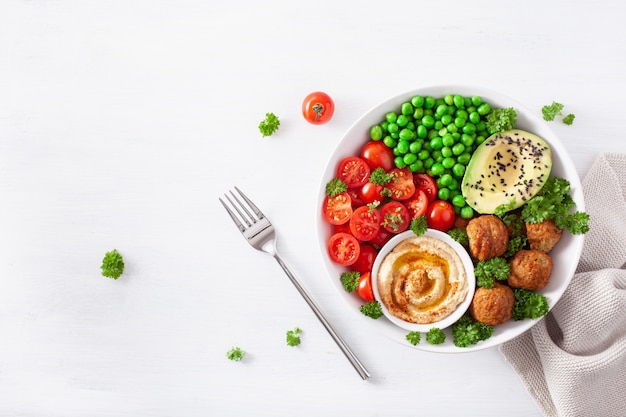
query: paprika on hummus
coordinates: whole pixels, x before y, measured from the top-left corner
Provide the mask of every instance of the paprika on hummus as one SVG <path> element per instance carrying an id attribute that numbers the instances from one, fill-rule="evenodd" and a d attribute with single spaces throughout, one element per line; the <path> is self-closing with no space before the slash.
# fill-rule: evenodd
<path id="1" fill-rule="evenodd" d="M 421 324 L 431 324 L 439 321 L 450 315 L 465 298 L 468 292 L 467 275 L 461 258 L 450 245 L 438 239 L 426 236 L 414 236 L 401 241 L 381 262 L 376 279 L 380 300 L 391 315 L 407 322 Z"/>

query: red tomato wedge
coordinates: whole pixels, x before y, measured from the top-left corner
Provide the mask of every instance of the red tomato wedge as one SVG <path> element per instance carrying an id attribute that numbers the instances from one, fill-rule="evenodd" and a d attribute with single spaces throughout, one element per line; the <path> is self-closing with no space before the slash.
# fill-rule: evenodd
<path id="1" fill-rule="evenodd" d="M 409 199 L 414 193 L 416 188 L 413 179 L 413 174 L 409 169 L 403 168 L 394 168 L 389 171 L 389 173 L 391 180 L 386 186 L 391 192 L 391 198 L 395 200 L 400 200 L 400 201 Z"/>
<path id="2" fill-rule="evenodd" d="M 367 163 L 364 159 L 354 156 L 346 157 L 338 164 L 337 177 L 346 184 L 348 188 L 354 188 L 363 186 L 369 179 L 370 173 L 370 169 Z"/>
<path id="3" fill-rule="evenodd" d="M 323 214 L 327 221 L 332 224 L 337 225 L 345 223 L 349 221 L 353 211 L 351 199 L 348 193 L 344 192 L 333 197 L 327 196 L 325 197 L 323 205 Z"/>
<path id="4" fill-rule="evenodd" d="M 356 209 L 355 209 L 350 220 L 350 228 L 353 236 L 362 241 L 366 241 L 372 239 L 379 232 L 381 219 L 379 210 L 375 208 L 371 209 L 367 206 L 362 206 Z"/>
<path id="5" fill-rule="evenodd" d="M 381 226 L 391 233 L 396 234 L 405 231 L 409 227 L 411 219 L 409 212 L 405 205 L 397 201 L 391 201 L 382 206 L 380 210 L 382 219 Z"/>
<path id="6" fill-rule="evenodd" d="M 417 218 L 425 214 L 429 203 L 429 199 L 424 191 L 420 189 L 416 189 L 415 193 L 409 200 L 405 202 L 411 218 Z"/>
<path id="7" fill-rule="evenodd" d="M 438 197 L 438 187 L 435 180 L 427 174 L 423 173 L 417 173 L 413 175 L 413 179 L 416 189 L 420 189 L 424 191 L 427 196 L 429 201 L 435 201 Z"/>
<path id="8" fill-rule="evenodd" d="M 359 257 L 360 249 L 359 243 L 355 237 L 347 233 L 336 233 L 331 236 L 327 245 L 327 249 L 329 256 L 332 261 L 341 265 L 348 266 L 354 264 Z"/>

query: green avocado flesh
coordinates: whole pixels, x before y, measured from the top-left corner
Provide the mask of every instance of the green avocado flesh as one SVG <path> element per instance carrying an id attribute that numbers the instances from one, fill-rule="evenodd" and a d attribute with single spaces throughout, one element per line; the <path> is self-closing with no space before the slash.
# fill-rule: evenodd
<path id="1" fill-rule="evenodd" d="M 499 205 L 506 205 L 506 211 L 512 210 L 521 206 L 538 193 L 550 175 L 552 164 L 552 153 L 548 144 L 541 138 L 534 134 L 518 129 L 513 129 L 492 135 L 476 149 L 467 167 L 461 186 L 462 193 L 468 205 L 481 214 L 493 214 Z"/>

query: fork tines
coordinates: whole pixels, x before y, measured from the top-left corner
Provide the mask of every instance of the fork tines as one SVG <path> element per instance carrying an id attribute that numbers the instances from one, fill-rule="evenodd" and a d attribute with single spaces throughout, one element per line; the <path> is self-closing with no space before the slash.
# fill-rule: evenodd
<path id="1" fill-rule="evenodd" d="M 219 199 L 222 204 L 229 214 L 237 226 L 242 232 L 260 220 L 264 218 L 263 214 L 260 210 L 244 193 L 235 186 L 234 188 L 241 198 L 241 199 L 231 190 L 229 190 L 230 196 L 226 192 L 224 196 L 230 204 L 230 208 L 220 197 Z M 246 204 L 241 201 L 242 198 Z M 247 225 L 245 227 L 242 221 Z M 231 210 L 231 206 L 235 211 Z"/>

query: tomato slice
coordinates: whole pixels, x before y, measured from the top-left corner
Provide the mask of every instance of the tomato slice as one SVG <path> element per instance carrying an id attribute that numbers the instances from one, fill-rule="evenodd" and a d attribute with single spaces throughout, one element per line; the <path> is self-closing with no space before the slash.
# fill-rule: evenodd
<path id="1" fill-rule="evenodd" d="M 455 212 L 452 204 L 444 200 L 435 200 L 429 204 L 426 214 L 427 223 L 428 227 L 434 229 L 446 232 L 455 224 Z"/>
<path id="2" fill-rule="evenodd" d="M 413 178 L 413 174 L 408 168 L 394 168 L 389 171 L 391 181 L 387 184 L 387 188 L 391 191 L 391 198 L 400 201 L 409 199 L 414 193 L 416 189 Z"/>
<path id="3" fill-rule="evenodd" d="M 336 233 L 331 236 L 327 245 L 327 249 L 329 256 L 332 261 L 341 265 L 348 266 L 354 264 L 359 257 L 360 249 L 359 243 L 355 237 L 347 233 Z"/>
<path id="4" fill-rule="evenodd" d="M 429 203 L 429 199 L 424 191 L 420 189 L 416 189 L 415 193 L 409 200 L 405 202 L 411 218 L 417 218 L 425 214 Z"/>
<path id="5" fill-rule="evenodd" d="M 366 161 L 372 171 L 379 167 L 383 168 L 386 172 L 395 167 L 393 151 L 382 142 L 378 141 L 370 141 L 365 144 L 361 150 L 360 157 Z"/>
<path id="6" fill-rule="evenodd" d="M 338 164 L 337 177 L 345 183 L 349 189 L 363 186 L 369 180 L 370 172 L 370 168 L 365 160 L 356 156 L 351 156 L 346 158 L 345 158 Z"/>
<path id="7" fill-rule="evenodd" d="M 382 186 L 371 182 L 367 182 L 360 190 L 359 194 L 361 202 L 365 205 L 370 204 L 376 201 L 383 202 L 384 198 L 381 194 L 385 188 Z"/>
<path id="8" fill-rule="evenodd" d="M 381 226 L 391 233 L 396 234 L 405 231 L 409 227 L 411 219 L 409 212 L 405 205 L 397 201 L 391 201 L 383 205 L 380 210 L 382 219 Z"/>
<path id="9" fill-rule="evenodd" d="M 373 301 L 375 299 L 373 290 L 372 285 L 371 272 L 366 272 L 359 277 L 359 280 L 357 292 L 362 299 L 367 302 Z"/>
<path id="10" fill-rule="evenodd" d="M 423 173 L 417 173 L 413 175 L 413 179 L 416 189 L 420 189 L 425 192 L 430 202 L 435 201 L 438 197 L 438 187 L 435 180 L 427 174 Z"/>
<path id="11" fill-rule="evenodd" d="M 353 211 L 353 213 L 350 219 L 350 228 L 353 236 L 362 241 L 366 241 L 372 239 L 378 232 L 380 228 L 380 223 L 381 219 L 379 210 L 376 208 L 371 209 L 367 206 L 361 206 Z"/>
<path id="12" fill-rule="evenodd" d="M 345 192 L 332 197 L 326 196 L 323 203 L 323 214 L 327 221 L 333 224 L 337 225 L 345 223 L 349 221 L 353 211 L 350 195 L 346 192 Z"/>
<path id="13" fill-rule="evenodd" d="M 373 265 L 375 259 L 378 252 L 371 244 L 367 243 L 361 243 L 360 250 L 360 254 L 356 262 L 351 266 L 352 270 L 357 271 L 362 274 L 367 272 L 371 272 Z"/>

